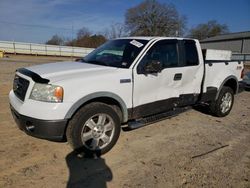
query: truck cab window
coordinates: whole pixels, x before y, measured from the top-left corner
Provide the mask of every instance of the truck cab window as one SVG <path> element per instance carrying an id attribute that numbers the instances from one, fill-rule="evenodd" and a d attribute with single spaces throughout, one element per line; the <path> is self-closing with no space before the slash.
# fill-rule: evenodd
<path id="1" fill-rule="evenodd" d="M 185 41 L 184 42 L 185 61 L 185 66 L 194 66 L 199 64 L 198 54 L 197 51 L 195 41 L 187 40 Z"/>
<path id="2" fill-rule="evenodd" d="M 143 58 L 138 68 L 140 69 L 141 68 L 145 66 L 146 66 L 147 63 L 151 61 L 159 61 L 162 65 L 163 68 L 177 67 L 178 65 L 178 58 L 177 47 L 177 43 L 175 42 L 171 42 L 159 41 L 150 48 Z"/>

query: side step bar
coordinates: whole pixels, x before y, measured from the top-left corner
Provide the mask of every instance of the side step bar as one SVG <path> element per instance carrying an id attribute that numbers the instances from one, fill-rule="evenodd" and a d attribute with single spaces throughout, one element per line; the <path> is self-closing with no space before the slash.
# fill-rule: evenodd
<path id="1" fill-rule="evenodd" d="M 163 113 L 150 116 L 135 120 L 131 121 L 128 122 L 128 126 L 123 128 L 124 131 L 134 130 L 135 129 L 146 126 L 146 125 L 154 123 L 162 120 L 176 116 L 179 114 L 188 110 L 192 108 L 190 107 L 185 107 L 183 108 L 175 108 L 174 110 L 166 112 Z"/>

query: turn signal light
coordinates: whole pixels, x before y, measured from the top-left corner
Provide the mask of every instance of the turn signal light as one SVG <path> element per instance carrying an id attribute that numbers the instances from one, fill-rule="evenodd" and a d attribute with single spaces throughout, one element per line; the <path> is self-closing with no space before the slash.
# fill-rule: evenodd
<path id="1" fill-rule="evenodd" d="M 61 87 L 56 87 L 54 92 L 54 96 L 60 101 L 62 101 L 63 97 L 63 88 Z"/>

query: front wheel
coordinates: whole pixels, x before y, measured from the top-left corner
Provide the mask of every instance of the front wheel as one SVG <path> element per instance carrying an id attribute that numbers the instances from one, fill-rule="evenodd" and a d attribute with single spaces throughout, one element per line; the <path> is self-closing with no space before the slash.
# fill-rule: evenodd
<path id="1" fill-rule="evenodd" d="M 70 144 L 74 150 L 79 150 L 83 151 L 86 155 L 100 155 L 105 153 L 109 151 L 114 146 L 118 139 L 120 134 L 120 120 L 118 115 L 112 107 L 103 103 L 91 103 L 79 109 L 79 110 L 72 119 L 69 123 L 66 133 L 67 139 Z"/>
<path id="2" fill-rule="evenodd" d="M 212 102 L 210 105 L 210 109 L 213 114 L 219 117 L 223 117 L 228 115 L 230 112 L 233 106 L 234 100 L 234 94 L 233 90 L 229 87 L 224 86 L 221 90 L 218 97 L 216 101 Z"/>

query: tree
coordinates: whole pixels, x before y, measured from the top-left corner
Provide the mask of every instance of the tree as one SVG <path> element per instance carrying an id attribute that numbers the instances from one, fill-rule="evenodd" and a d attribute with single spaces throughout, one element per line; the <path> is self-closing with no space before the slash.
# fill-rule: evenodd
<path id="1" fill-rule="evenodd" d="M 77 39 L 80 39 L 84 37 L 88 37 L 92 34 L 91 33 L 88 28 L 84 27 L 82 27 L 77 33 Z"/>
<path id="2" fill-rule="evenodd" d="M 71 40 L 66 43 L 67 46 L 73 46 L 89 48 L 95 48 L 101 45 L 102 44 L 108 40 L 104 37 L 106 36 L 100 35 L 92 35 L 90 36 L 85 36 L 79 39 L 75 39 Z"/>
<path id="3" fill-rule="evenodd" d="M 91 35 L 91 33 L 88 28 L 84 27 L 82 27 L 82 28 L 78 30 L 77 35 L 78 36 L 74 39 L 68 42 L 67 45 L 74 46 L 85 47 L 89 47 L 85 45 L 87 45 L 86 42 Z"/>
<path id="4" fill-rule="evenodd" d="M 155 0 L 146 0 L 138 5 L 132 8 L 128 9 L 125 15 L 125 24 L 127 28 L 131 35 L 152 36 L 179 36 L 183 35 L 186 23 L 186 18 L 180 15 L 173 4 L 162 4 Z"/>
<path id="5" fill-rule="evenodd" d="M 96 35 L 97 34 L 92 35 L 90 31 L 85 27 L 83 27 L 79 30 L 78 30 L 76 38 L 70 39 L 71 40 L 67 39 L 63 40 L 62 38 L 57 35 L 54 35 L 50 40 L 46 42 L 46 44 L 61 45 L 63 44 L 67 46 L 74 46 L 90 48 L 95 48 L 107 41 L 106 37 L 100 34 Z"/>
<path id="6" fill-rule="evenodd" d="M 124 24 L 120 23 L 114 23 L 116 24 L 111 24 L 109 28 L 105 30 L 107 31 L 104 32 L 105 37 L 109 39 L 112 39 L 122 37 L 127 35 L 127 33 L 126 33 Z"/>
<path id="7" fill-rule="evenodd" d="M 64 39 L 61 37 L 57 35 L 53 35 L 51 39 L 46 42 L 46 44 L 53 45 L 63 45 L 64 43 Z"/>
<path id="8" fill-rule="evenodd" d="M 206 23 L 200 24 L 190 30 L 189 35 L 189 37 L 195 38 L 200 40 L 204 39 L 218 35 L 229 33 L 229 30 L 227 25 L 225 24 L 220 24 L 215 20 L 211 20 Z"/>
<path id="9" fill-rule="evenodd" d="M 91 36 L 85 40 L 84 46 L 87 47 L 92 48 L 96 48 L 106 42 L 108 40 L 104 37 L 106 36 L 100 35 L 93 35 Z"/>

